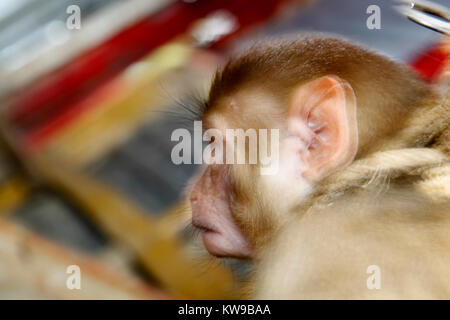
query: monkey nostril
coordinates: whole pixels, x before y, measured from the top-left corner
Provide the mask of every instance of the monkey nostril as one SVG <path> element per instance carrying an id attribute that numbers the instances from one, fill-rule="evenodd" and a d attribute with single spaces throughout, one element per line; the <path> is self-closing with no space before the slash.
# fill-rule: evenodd
<path id="1" fill-rule="evenodd" d="M 196 202 L 198 200 L 198 196 L 194 195 L 193 194 L 190 198 L 191 203 L 192 202 Z"/>

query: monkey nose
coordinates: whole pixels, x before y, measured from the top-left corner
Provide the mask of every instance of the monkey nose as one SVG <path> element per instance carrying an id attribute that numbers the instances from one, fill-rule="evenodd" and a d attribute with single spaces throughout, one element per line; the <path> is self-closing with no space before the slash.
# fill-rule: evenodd
<path id="1" fill-rule="evenodd" d="M 190 199 L 191 202 L 195 202 L 198 201 L 198 196 L 195 194 L 191 194 Z"/>

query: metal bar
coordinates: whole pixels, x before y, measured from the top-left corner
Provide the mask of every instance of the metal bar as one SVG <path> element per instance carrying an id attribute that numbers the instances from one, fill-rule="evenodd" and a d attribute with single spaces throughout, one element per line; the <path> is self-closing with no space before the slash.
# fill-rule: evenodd
<path id="1" fill-rule="evenodd" d="M 430 1 L 420 0 L 413 1 L 409 0 L 396 0 L 404 3 L 408 3 L 411 5 L 401 5 L 395 7 L 398 11 L 412 21 L 420 25 L 424 26 L 428 28 L 447 35 L 450 35 L 450 10 L 443 6 Z"/>

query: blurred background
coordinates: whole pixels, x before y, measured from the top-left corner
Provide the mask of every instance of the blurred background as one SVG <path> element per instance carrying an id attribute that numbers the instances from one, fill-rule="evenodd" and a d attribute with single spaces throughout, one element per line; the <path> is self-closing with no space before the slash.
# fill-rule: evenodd
<path id="1" fill-rule="evenodd" d="M 312 31 L 334 33 L 359 42 L 410 65 L 428 81 L 435 82 L 441 78 L 450 51 L 448 40 L 439 34 L 409 21 L 393 9 L 394 1 L 360 0 L 155 0 L 1 0 L 0 5 L 0 212 L 0 299 L 91 299 L 240 298 L 247 283 L 249 266 L 243 262 L 213 260 L 205 252 L 195 234 L 188 229 L 189 217 L 181 192 L 196 168 L 192 165 L 174 165 L 171 160 L 171 133 L 176 127 L 192 128 L 189 96 L 205 94 L 212 75 L 230 53 L 261 37 Z M 81 271 L 81 290 L 69 290 L 66 285 L 69 265 L 78 265 Z M 366 24 L 370 4 L 381 8 L 381 28 L 370 30 Z M 449 5 L 447 0 L 435 2 Z"/>

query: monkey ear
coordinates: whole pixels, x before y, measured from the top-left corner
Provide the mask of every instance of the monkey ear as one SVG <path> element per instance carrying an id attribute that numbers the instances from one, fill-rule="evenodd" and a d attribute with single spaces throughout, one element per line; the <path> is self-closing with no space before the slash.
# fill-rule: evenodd
<path id="1" fill-rule="evenodd" d="M 337 170 L 349 164 L 355 157 L 358 146 L 358 134 L 356 114 L 356 99 L 352 87 L 346 82 L 335 76 L 325 76 L 302 85 L 294 91 L 288 110 L 288 125 L 289 133 L 300 138 L 304 143 L 304 147 L 301 148 L 300 155 L 302 163 L 304 177 L 313 181 L 317 181 Z"/>

